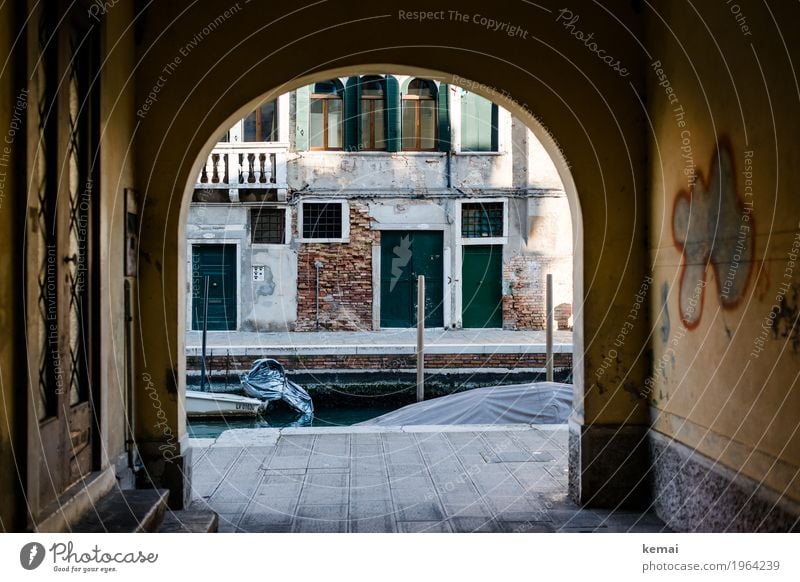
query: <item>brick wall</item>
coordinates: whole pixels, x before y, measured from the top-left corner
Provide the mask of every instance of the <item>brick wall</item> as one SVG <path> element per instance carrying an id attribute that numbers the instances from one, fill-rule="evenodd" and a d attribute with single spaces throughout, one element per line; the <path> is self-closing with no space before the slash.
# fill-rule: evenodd
<path id="1" fill-rule="evenodd" d="M 503 312 L 503 328 L 510 330 L 544 330 L 546 325 L 546 281 L 547 263 L 535 256 L 515 255 L 503 265 L 504 292 L 502 308 Z M 571 329 L 569 320 L 572 314 L 572 304 L 562 303 L 554 307 L 554 317 L 557 329 L 564 330 Z"/>
<path id="2" fill-rule="evenodd" d="M 298 331 L 316 330 L 315 316 L 316 310 L 316 276 L 315 261 L 320 260 L 323 264 L 320 273 L 319 309 L 320 329 L 353 331 L 372 329 L 373 290 L 372 285 L 372 246 L 379 241 L 379 232 L 370 229 L 370 222 L 367 204 L 350 201 L 350 243 L 301 243 L 298 253 L 298 276 L 297 319 L 294 329 Z"/>
<path id="3" fill-rule="evenodd" d="M 517 254 L 505 263 L 503 267 L 504 293 L 502 306 L 503 310 L 503 329 L 518 330 L 541 330 L 545 328 L 545 287 L 544 272 L 537 258 Z"/>
<path id="4" fill-rule="evenodd" d="M 308 356 L 274 356 L 277 360 L 289 370 L 312 369 L 338 370 L 359 369 L 381 370 L 416 369 L 416 358 L 412 355 L 310 355 Z M 485 369 L 500 368 L 514 369 L 521 368 L 543 368 L 545 364 L 545 353 L 521 354 L 504 354 L 430 354 L 425 356 L 425 366 L 429 369 L 481 368 Z M 207 356 L 207 367 L 212 370 L 247 371 L 256 359 L 264 357 L 273 357 L 267 354 L 238 356 Z M 554 367 L 558 369 L 568 369 L 572 367 L 572 353 L 555 353 L 554 358 Z M 200 358 L 196 356 L 188 356 L 187 361 L 187 369 L 200 369 Z"/>

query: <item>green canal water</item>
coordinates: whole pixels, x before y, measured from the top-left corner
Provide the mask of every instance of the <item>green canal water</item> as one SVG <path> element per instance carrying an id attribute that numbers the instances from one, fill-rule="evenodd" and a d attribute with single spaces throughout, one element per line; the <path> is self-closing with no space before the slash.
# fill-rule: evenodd
<path id="1" fill-rule="evenodd" d="M 316 411 L 312 419 L 304 419 L 289 411 L 280 411 L 270 412 L 268 416 L 259 418 L 225 419 L 188 419 L 188 433 L 191 438 L 217 438 L 224 430 L 247 428 L 281 428 L 295 426 L 327 427 L 350 426 L 376 417 L 396 409 L 397 405 L 385 407 L 357 407 L 320 409 Z"/>

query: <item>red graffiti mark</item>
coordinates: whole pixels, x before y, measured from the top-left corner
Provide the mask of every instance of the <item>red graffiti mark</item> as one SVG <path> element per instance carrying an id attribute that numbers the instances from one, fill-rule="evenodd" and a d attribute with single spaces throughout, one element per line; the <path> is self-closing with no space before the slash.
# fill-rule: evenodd
<path id="1" fill-rule="evenodd" d="M 744 202 L 739 198 L 735 170 L 729 143 L 720 139 L 712 157 L 708 182 L 700 172 L 690 191 L 681 190 L 676 197 L 673 209 L 672 230 L 675 243 L 683 257 L 680 280 L 679 308 L 682 322 L 689 329 L 695 328 L 701 320 L 708 265 L 714 270 L 721 307 L 728 309 L 735 307 L 744 295 L 752 268 L 754 232 L 752 202 Z"/>

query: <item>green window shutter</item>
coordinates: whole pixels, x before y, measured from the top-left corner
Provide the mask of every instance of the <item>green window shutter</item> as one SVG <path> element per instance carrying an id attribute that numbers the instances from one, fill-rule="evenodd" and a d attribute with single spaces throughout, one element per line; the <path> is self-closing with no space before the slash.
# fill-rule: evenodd
<path id="1" fill-rule="evenodd" d="M 492 103 L 491 106 L 491 136 L 490 141 L 491 151 L 495 152 L 499 152 L 499 139 L 498 135 L 499 129 L 499 109 L 496 104 Z"/>
<path id="2" fill-rule="evenodd" d="M 359 148 L 360 130 L 360 111 L 361 89 L 358 77 L 350 77 L 347 82 L 344 93 L 344 147 L 345 151 L 357 151 Z"/>
<path id="3" fill-rule="evenodd" d="M 309 148 L 309 116 L 310 98 L 311 86 L 306 86 L 297 89 L 296 94 L 296 114 L 295 137 L 295 147 L 297 151 L 307 151 Z"/>
<path id="4" fill-rule="evenodd" d="M 462 151 L 470 152 L 495 151 L 497 136 L 497 109 L 494 104 L 480 96 L 472 93 L 464 93 L 462 97 L 462 119 L 461 123 L 462 131 Z"/>
<path id="5" fill-rule="evenodd" d="M 396 152 L 401 150 L 401 99 L 399 83 L 395 77 L 391 75 L 387 75 L 385 81 L 386 111 L 386 137 L 387 151 L 392 152 Z"/>
<path id="6" fill-rule="evenodd" d="M 440 83 L 437 97 L 438 133 L 438 150 L 444 152 L 450 151 L 451 147 L 451 130 L 449 114 L 449 86 L 445 83 Z"/>
<path id="7" fill-rule="evenodd" d="M 478 141 L 478 127 L 476 103 L 473 94 L 464 92 L 461 98 L 461 150 L 467 152 L 475 151 Z"/>

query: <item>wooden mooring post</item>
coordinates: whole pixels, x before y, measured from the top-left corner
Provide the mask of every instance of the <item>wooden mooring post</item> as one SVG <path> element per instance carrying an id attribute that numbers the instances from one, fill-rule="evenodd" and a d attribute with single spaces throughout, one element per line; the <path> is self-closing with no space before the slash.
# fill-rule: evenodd
<path id="1" fill-rule="evenodd" d="M 554 365 L 553 352 L 553 337 L 554 317 L 553 294 L 553 285 L 552 274 L 547 274 L 546 277 L 546 364 L 546 381 L 553 382 Z"/>
<path id="2" fill-rule="evenodd" d="M 424 400 L 424 339 L 425 317 L 425 276 L 418 276 L 417 280 L 418 284 L 417 311 L 417 369 L 416 400 L 419 402 Z"/>

